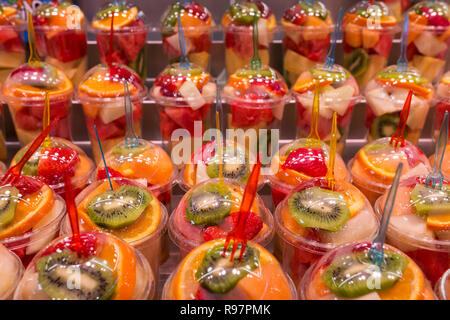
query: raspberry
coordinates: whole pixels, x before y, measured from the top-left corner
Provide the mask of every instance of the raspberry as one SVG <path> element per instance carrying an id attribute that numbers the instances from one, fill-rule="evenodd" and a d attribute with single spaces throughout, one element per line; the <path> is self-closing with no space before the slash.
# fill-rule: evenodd
<path id="1" fill-rule="evenodd" d="M 248 241 L 252 239 L 259 233 L 263 226 L 263 224 L 262 220 L 259 215 L 256 214 L 252 212 L 250 212 L 245 225 L 245 230 L 244 232 Z M 240 213 L 241 212 L 234 212 L 231 216 L 233 226 L 237 225 Z"/>
<path id="2" fill-rule="evenodd" d="M 318 148 L 314 149 L 308 148 L 300 148 L 291 152 L 282 166 L 283 169 L 291 169 L 296 171 L 307 175 L 313 177 L 318 177 L 325 176 L 327 172 L 327 167 L 325 163 L 325 156 L 323 150 Z"/>

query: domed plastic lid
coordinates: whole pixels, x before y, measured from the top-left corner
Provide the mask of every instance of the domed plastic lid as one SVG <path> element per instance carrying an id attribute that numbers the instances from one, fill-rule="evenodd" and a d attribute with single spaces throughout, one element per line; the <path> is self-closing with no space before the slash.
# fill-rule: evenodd
<path id="1" fill-rule="evenodd" d="M 450 269 L 448 269 L 443 275 L 440 279 L 436 285 L 436 294 L 440 300 L 450 300 Z"/>
<path id="2" fill-rule="evenodd" d="M 219 299 L 230 300 L 292 300 L 297 298 L 295 288 L 290 280 L 285 274 L 277 260 L 264 248 L 252 242 L 248 242 L 247 246 L 242 254 L 242 259 L 239 259 L 241 252 L 239 246 L 231 262 L 231 244 L 223 257 L 224 248 L 224 239 L 207 242 L 188 254 L 168 280 L 164 289 L 163 298 L 170 300 L 215 300 Z"/>
<path id="3" fill-rule="evenodd" d="M 79 7 L 68 2 L 50 2 L 52 3 L 47 3 L 40 6 L 33 12 L 33 19 L 34 27 L 38 29 L 42 27 L 53 27 L 73 29 L 79 29 L 83 27 L 85 23 L 85 18 L 83 13 Z"/>
<path id="4" fill-rule="evenodd" d="M 179 1 L 170 5 L 163 15 L 161 20 L 162 36 L 168 36 L 174 32 L 177 26 L 178 16 L 180 16 L 182 27 L 187 32 L 186 36 L 195 36 L 197 34 L 204 32 L 204 29 L 215 25 L 211 14 L 207 8 L 196 2 L 190 2 Z M 195 29 L 198 31 L 195 33 Z M 202 30 L 201 32 L 197 30 Z"/>
<path id="5" fill-rule="evenodd" d="M 439 100 L 442 99 L 448 100 L 450 97 L 450 71 L 447 71 L 442 77 L 437 86 L 437 88 L 436 93 L 437 91 L 437 97 Z"/>
<path id="6" fill-rule="evenodd" d="M 312 5 L 307 1 L 302 0 L 285 11 L 282 21 L 283 25 L 287 22 L 298 26 L 313 27 L 322 27 L 327 25 L 331 26 L 333 22 L 331 18 L 330 11 L 326 7 L 321 1 L 316 1 L 312 2 Z"/>
<path id="7" fill-rule="evenodd" d="M 421 270 L 407 255 L 395 248 L 385 244 L 383 248 L 384 252 L 384 261 L 380 267 L 373 263 L 369 255 L 371 243 L 363 242 L 341 247 L 326 254 L 308 271 L 300 285 L 301 299 L 316 300 L 354 299 L 367 300 L 421 300 L 425 298 L 425 290 L 429 287 Z"/>
<path id="8" fill-rule="evenodd" d="M 19 17 L 17 9 L 13 7 L 5 6 L 1 6 L 0 4 L 0 29 L 7 26 L 14 26 L 16 30 L 24 30 L 25 28 L 25 21 L 23 20 Z"/>
<path id="9" fill-rule="evenodd" d="M 380 1 L 373 1 L 373 3 L 367 0 L 363 0 L 355 4 L 355 5 L 348 9 L 343 19 L 343 25 L 352 24 L 364 28 L 375 29 L 396 28 L 398 22 L 393 13 L 385 3 Z"/>
<path id="10" fill-rule="evenodd" d="M 128 81 L 130 96 L 132 100 L 143 100 L 147 92 L 139 77 L 135 71 L 128 67 L 114 62 L 111 66 L 104 64 L 100 64 L 88 70 L 81 80 L 78 90 L 78 98 L 83 102 L 95 102 L 99 103 L 110 100 L 119 101 L 117 98 L 121 98 L 122 104 L 123 106 L 124 86 L 124 81 Z"/>
<path id="11" fill-rule="evenodd" d="M 5 300 L 10 299 L 12 295 L 19 282 L 22 277 L 23 273 L 23 266 L 21 261 L 15 254 L 11 252 L 0 243 L 0 272 L 2 276 L 0 283 L 0 299 Z"/>
<path id="12" fill-rule="evenodd" d="M 76 246 L 71 236 L 59 237 L 53 241 L 34 257 L 27 269 L 17 290 L 15 298 L 27 300 L 110 300 L 122 299 L 126 300 L 146 298 L 145 294 L 149 294 L 151 271 L 146 260 L 131 247 L 121 240 L 109 234 L 99 232 L 81 233 L 80 238 L 82 249 Z M 78 288 L 74 290 L 74 272 L 79 272 Z"/>
<path id="13" fill-rule="evenodd" d="M 71 82 L 64 72 L 52 65 L 42 62 L 36 62 L 33 66 L 28 64 L 23 64 L 11 72 L 3 84 L 2 89 L 2 93 L 3 99 L 7 102 L 15 102 L 13 101 L 24 99 L 36 101 L 45 101 L 45 93 L 49 93 L 50 99 L 66 99 L 70 97 L 73 91 L 73 86 Z"/>
<path id="14" fill-rule="evenodd" d="M 192 63 L 187 68 L 180 66 L 180 63 L 168 65 L 157 77 L 151 91 L 152 97 L 159 103 L 164 105 L 166 104 L 170 105 L 177 104 L 181 106 L 189 105 L 192 109 L 197 110 L 207 103 L 212 103 L 216 95 L 216 85 L 212 80 L 210 74 L 201 67 Z"/>
<path id="15" fill-rule="evenodd" d="M 248 1 L 239 1 L 230 5 L 228 9 L 223 17 L 222 22 L 223 25 L 226 26 L 230 24 L 243 25 L 253 25 L 255 17 L 263 19 L 271 19 L 276 20 L 271 10 L 267 4 L 261 1 L 256 1 L 252 2 Z M 276 21 L 273 21 L 272 25 L 276 25 Z"/>
<path id="16" fill-rule="evenodd" d="M 124 0 L 115 0 L 106 3 L 102 6 L 93 19 L 92 26 L 95 29 L 103 31 L 109 31 L 111 27 L 111 20 L 114 15 L 114 29 L 130 31 L 137 30 L 144 28 L 147 28 L 147 19 L 143 11 L 131 3 Z"/>
<path id="17" fill-rule="evenodd" d="M 447 2 L 441 1 L 423 1 L 416 4 L 409 9 L 410 30 L 420 29 L 422 33 L 425 26 L 427 30 L 429 29 L 446 30 L 450 25 L 450 8 Z"/>

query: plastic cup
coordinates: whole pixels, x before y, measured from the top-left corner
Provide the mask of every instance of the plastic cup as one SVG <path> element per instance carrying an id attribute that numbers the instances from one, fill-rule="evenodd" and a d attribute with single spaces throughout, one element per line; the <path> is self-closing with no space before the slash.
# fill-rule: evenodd
<path id="1" fill-rule="evenodd" d="M 436 285 L 435 288 L 435 293 L 439 300 L 450 300 L 450 270 L 449 268 L 439 280 Z"/>
<path id="2" fill-rule="evenodd" d="M 143 108 L 143 101 L 147 93 L 146 89 L 135 72 L 126 66 L 114 63 L 110 66 L 101 64 L 90 69 L 84 76 L 78 89 L 77 96 L 81 103 L 83 108 L 90 139 L 95 162 L 98 163 L 101 161 L 101 155 L 94 127 L 95 124 L 102 144 L 103 152 L 106 153 L 114 146 L 124 140 L 127 128 L 124 104 L 124 81 L 128 82 L 129 89 L 133 113 L 133 127 L 139 137 L 141 134 L 141 123 Z"/>
<path id="3" fill-rule="evenodd" d="M 438 83 L 436 87 L 436 94 L 434 103 L 435 105 L 435 109 L 433 125 L 433 136 L 436 141 L 438 137 L 444 116 L 446 111 L 450 112 L 450 71 L 445 74 Z M 449 135 L 450 138 L 450 132 Z"/>
<path id="4" fill-rule="evenodd" d="M 345 199 L 349 199 L 350 196 L 358 200 L 345 200 L 346 202 L 351 201 L 355 201 L 353 205 L 346 204 L 353 212 L 353 216 L 349 217 L 336 231 L 332 231 L 324 229 L 302 226 L 295 218 L 289 207 L 289 202 L 300 192 L 314 192 L 309 190 L 314 186 L 326 186 L 326 182 L 324 178 L 315 178 L 304 183 L 292 191 L 284 201 L 279 204 L 274 213 L 275 217 L 276 232 L 275 243 L 275 255 L 280 261 L 283 267 L 297 286 L 308 268 L 320 259 L 323 255 L 341 245 L 361 240 L 372 240 L 376 235 L 379 223 L 377 218 L 370 204 L 362 193 L 356 188 L 349 183 L 341 180 L 336 180 L 336 193 L 343 195 Z M 311 200 L 311 206 L 317 207 L 322 206 L 326 207 L 326 201 L 334 201 L 324 195 L 316 200 Z"/>
<path id="5" fill-rule="evenodd" d="M 185 256 L 191 251 L 206 241 L 220 237 L 225 237 L 227 232 L 231 231 L 236 223 L 240 206 L 245 188 L 242 184 L 232 180 L 224 179 L 224 185 L 219 185 L 219 179 L 212 179 L 198 184 L 184 195 L 177 207 L 171 215 L 169 219 L 169 235 L 173 243 L 179 248 L 181 258 Z M 259 231 L 254 231 L 249 235 L 252 241 L 264 247 L 270 244 L 274 234 L 273 218 L 270 212 L 266 207 L 260 196 L 257 195 L 251 210 L 254 214 L 247 219 L 248 223 L 254 225 L 259 225 Z M 189 204 L 194 205 L 190 200 L 195 198 L 200 199 L 202 206 L 210 205 L 213 206 L 217 205 L 230 207 L 230 211 L 221 217 L 211 220 L 207 223 L 189 220 L 187 208 Z M 220 199 L 216 199 L 217 194 L 208 190 L 215 190 L 218 188 L 225 188 L 229 194 Z M 215 203 L 219 200 L 220 204 Z"/>
<path id="6" fill-rule="evenodd" d="M 237 275 L 245 269 L 239 266 L 232 267 L 231 262 L 227 265 L 224 258 L 223 265 L 214 265 L 210 266 L 211 272 L 204 276 L 198 277 L 196 272 L 201 272 L 202 268 L 201 264 L 206 255 L 208 250 L 217 250 L 221 249 L 220 253 L 223 253 L 224 243 L 224 239 L 219 239 L 205 243 L 188 254 L 177 268 L 170 276 L 165 284 L 162 295 L 162 300 L 280 300 L 296 300 L 297 296 L 296 289 L 288 275 L 285 274 L 278 262 L 267 250 L 257 244 L 252 242 L 248 242 L 244 256 L 258 253 L 261 260 L 257 258 L 254 268 L 250 265 L 245 268 L 257 269 L 252 272 L 246 271 L 244 276 L 237 281 L 236 285 L 230 288 L 225 288 L 223 293 L 214 293 L 207 284 L 201 284 L 204 278 L 208 278 L 203 283 L 214 281 L 215 274 L 220 272 L 220 276 L 230 275 L 233 271 Z M 239 258 L 236 253 L 234 259 Z M 227 257 L 231 256 L 229 251 Z"/>
<path id="7" fill-rule="evenodd" d="M 3 101 L 8 105 L 13 121 L 18 139 L 22 146 L 31 142 L 39 135 L 43 128 L 43 113 L 45 102 L 45 94 L 48 93 L 51 113 L 50 116 L 51 120 L 59 116 L 60 118 L 50 135 L 72 140 L 70 111 L 72 103 L 72 97 L 73 87 L 71 82 L 67 76 L 60 70 L 49 64 L 41 62 L 35 62 L 35 66 L 24 64 L 17 68 L 11 73 L 3 84 L 1 96 Z"/>
<path id="8" fill-rule="evenodd" d="M 420 70 L 423 76 L 433 82 L 439 78 L 445 69 L 445 66 L 448 59 L 448 48 L 450 44 L 450 17 L 448 16 L 450 8 L 446 2 L 442 1 L 422 1 L 413 6 L 408 12 L 409 16 L 409 32 L 407 53 L 409 64 Z"/>
<path id="9" fill-rule="evenodd" d="M 329 148 L 325 143 L 321 143 L 321 148 L 307 147 L 306 139 L 298 139 L 285 145 L 272 157 L 271 164 L 271 173 L 268 177 L 268 182 L 271 188 L 273 202 L 275 207 L 297 186 L 312 178 L 326 175 L 327 166 L 328 162 Z M 336 153 L 335 168 L 335 177 L 339 179 L 351 182 L 351 177 L 341 156 Z M 286 161 L 290 153 L 300 148 L 304 150 L 297 155 L 301 158 L 305 157 L 308 159 L 297 169 L 291 169 L 287 167 L 283 169 L 283 165 L 289 165 Z M 294 160 L 293 165 L 297 162 Z"/>
<path id="10" fill-rule="evenodd" d="M 8 300 L 12 299 L 13 293 L 19 282 L 22 277 L 24 269 L 21 261 L 16 255 L 0 244 L 0 275 L 1 273 L 0 282 L 0 300 Z"/>
<path id="11" fill-rule="evenodd" d="M 372 263 L 369 257 L 369 253 L 371 246 L 371 242 L 358 242 L 342 246 L 325 254 L 317 263 L 309 268 L 302 280 L 298 289 L 300 300 L 435 300 L 432 288 L 420 269 L 407 255 L 396 248 L 385 244 L 383 248 L 385 256 L 390 256 L 397 261 L 403 261 L 404 267 L 391 272 L 381 269 L 376 265 Z M 374 280 L 381 275 L 385 277 L 385 280 Z M 328 276 L 334 269 L 335 275 Z M 377 286 L 382 289 L 377 290 Z"/>
<path id="12" fill-rule="evenodd" d="M 156 289 L 155 279 L 149 264 L 140 252 L 130 247 L 124 242 L 117 238 L 109 234 L 99 232 L 81 233 L 81 241 L 91 241 L 97 250 L 86 257 L 80 258 L 76 252 L 69 249 L 72 238 L 71 236 L 62 236 L 56 239 L 43 250 L 35 257 L 27 268 L 21 281 L 14 294 L 14 300 L 45 300 L 56 299 L 60 300 L 65 299 L 71 300 L 76 299 L 88 300 L 89 299 L 96 300 L 100 299 L 143 300 L 151 299 L 155 295 Z M 106 289 L 101 293 L 105 296 L 93 295 L 91 297 L 81 296 L 80 292 L 73 289 L 74 284 L 70 277 L 74 278 L 74 276 L 69 274 L 67 282 L 65 284 L 60 277 L 61 282 L 57 292 L 50 290 L 53 288 L 45 289 L 50 284 L 41 284 L 40 275 L 53 272 L 50 267 L 62 269 L 71 267 L 74 269 L 65 272 L 70 272 L 73 274 L 80 270 L 80 265 L 83 263 L 83 272 L 88 268 L 94 268 L 96 267 L 93 261 L 102 261 L 102 273 L 110 272 L 114 274 L 113 284 L 120 280 L 116 277 L 121 277 L 124 286 L 120 286 L 121 289 L 125 288 L 129 289 L 133 287 L 133 291 L 129 293 L 118 293 L 118 286 L 114 287 L 112 293 Z M 48 258 L 45 272 L 38 269 L 43 267 L 39 263 L 40 259 L 44 259 L 51 254 L 62 254 L 60 253 L 52 253 L 55 247 L 67 245 L 65 251 L 75 255 L 80 264 L 72 264 L 70 260 L 63 264 L 55 258 Z M 81 292 L 84 285 L 88 286 L 94 284 L 95 278 L 88 284 L 83 284 L 83 277 L 80 277 L 80 282 Z M 133 283 L 132 277 L 126 277 L 131 273 L 135 272 L 135 282 Z M 116 252 L 105 252 L 105 247 L 110 250 L 113 245 Z M 52 259 L 56 260 L 54 265 L 47 266 Z M 70 291 L 75 296 L 69 296 Z M 109 256 L 114 253 L 116 256 Z M 134 267 L 130 266 L 135 263 Z M 67 292 L 63 291 L 67 288 Z"/>
<path id="13" fill-rule="evenodd" d="M 401 21 L 405 12 L 406 12 L 410 5 L 410 0 L 382 0 L 393 14 L 398 21 Z"/>

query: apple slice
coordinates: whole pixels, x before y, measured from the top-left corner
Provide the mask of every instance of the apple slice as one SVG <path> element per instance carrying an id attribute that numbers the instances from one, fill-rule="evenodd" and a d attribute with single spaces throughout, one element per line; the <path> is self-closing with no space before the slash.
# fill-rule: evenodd
<path id="1" fill-rule="evenodd" d="M 447 49 L 447 45 L 445 42 L 441 41 L 436 37 L 435 37 L 433 33 L 428 31 L 423 31 L 419 36 L 414 42 L 419 52 L 424 55 L 433 57 L 441 53 Z"/>
<path id="2" fill-rule="evenodd" d="M 265 19 L 259 19 L 257 24 L 258 32 L 258 41 L 260 45 L 264 47 L 268 47 L 270 42 L 270 39 L 267 26 L 267 20 Z"/>
<path id="3" fill-rule="evenodd" d="M 396 105 L 392 99 L 388 91 L 384 88 L 377 88 L 367 92 L 366 96 L 367 102 L 376 117 L 383 115 L 383 114 L 396 112 L 400 110 Z"/>
<path id="4" fill-rule="evenodd" d="M 182 96 L 193 110 L 196 110 L 202 107 L 206 102 L 204 98 L 193 82 L 189 80 L 187 80 L 180 86 L 179 91 Z"/>
<path id="5" fill-rule="evenodd" d="M 103 123 L 107 124 L 112 122 L 124 116 L 125 116 L 125 111 L 123 106 L 123 102 L 111 102 L 113 103 L 108 103 L 103 106 L 100 110 L 99 115 Z M 134 104 L 133 106 L 133 112 L 135 109 Z"/>
<path id="6" fill-rule="evenodd" d="M 165 39 L 171 47 L 173 47 L 178 53 L 178 55 L 181 55 L 181 52 L 179 40 L 178 33 L 173 34 L 173 35 L 166 38 Z M 190 39 L 186 37 L 185 38 L 185 46 L 186 54 L 188 54 L 194 47 Z"/>
<path id="7" fill-rule="evenodd" d="M 326 91 L 322 94 L 321 101 L 323 105 L 327 105 L 332 110 L 337 112 L 341 117 L 345 114 L 350 103 L 350 100 L 353 96 L 355 89 L 349 85 L 345 85 L 341 87 L 336 89 Z M 332 88 L 331 86 L 328 87 Z"/>

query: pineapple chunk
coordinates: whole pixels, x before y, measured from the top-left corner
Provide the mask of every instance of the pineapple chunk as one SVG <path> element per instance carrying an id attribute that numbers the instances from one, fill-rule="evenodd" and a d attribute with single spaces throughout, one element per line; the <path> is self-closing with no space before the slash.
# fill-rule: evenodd
<path id="1" fill-rule="evenodd" d="M 295 74 L 299 75 L 306 71 L 310 69 L 315 65 L 318 63 L 316 62 L 315 62 L 293 51 L 288 49 L 285 54 L 284 59 L 284 69 Z"/>
<path id="2" fill-rule="evenodd" d="M 445 42 L 441 41 L 430 32 L 424 30 L 418 37 L 414 42 L 419 52 L 423 55 L 433 57 L 441 53 L 447 49 L 447 45 Z"/>
<path id="3" fill-rule="evenodd" d="M 171 36 L 167 37 L 166 40 L 176 51 L 177 49 L 178 55 L 181 55 L 181 52 L 179 40 L 178 33 L 176 33 Z M 189 38 L 185 37 L 185 44 L 186 54 L 188 54 L 193 48 L 193 46 L 191 41 Z"/>
<path id="4" fill-rule="evenodd" d="M 194 64 L 195 64 L 202 67 L 202 68 L 206 69 L 209 63 L 210 55 L 208 52 L 204 51 L 203 52 L 191 53 L 188 56 L 188 60 Z"/>
<path id="5" fill-rule="evenodd" d="M 200 108 L 205 104 L 205 100 L 196 86 L 192 81 L 188 80 L 187 80 L 180 86 L 179 91 L 182 96 L 193 110 L 196 110 Z"/>
<path id="6" fill-rule="evenodd" d="M 346 85 L 336 89 L 332 89 L 330 85 L 329 87 L 333 90 L 328 90 L 322 94 L 321 100 L 322 104 L 328 106 L 328 108 L 338 113 L 338 115 L 343 116 L 346 112 L 349 105 L 351 101 L 350 100 L 353 96 L 355 90 L 351 85 Z"/>
<path id="7" fill-rule="evenodd" d="M 421 72 L 423 76 L 432 81 L 441 74 L 445 66 L 446 62 L 447 61 L 431 57 L 418 55 L 414 55 L 412 63 L 414 67 L 416 67 Z"/>
<path id="8" fill-rule="evenodd" d="M 0 50 L 0 68 L 10 68 L 12 69 L 17 67 L 24 63 L 25 59 L 25 53 L 21 52 L 20 53 L 14 52 L 9 52 L 2 50 Z"/>

